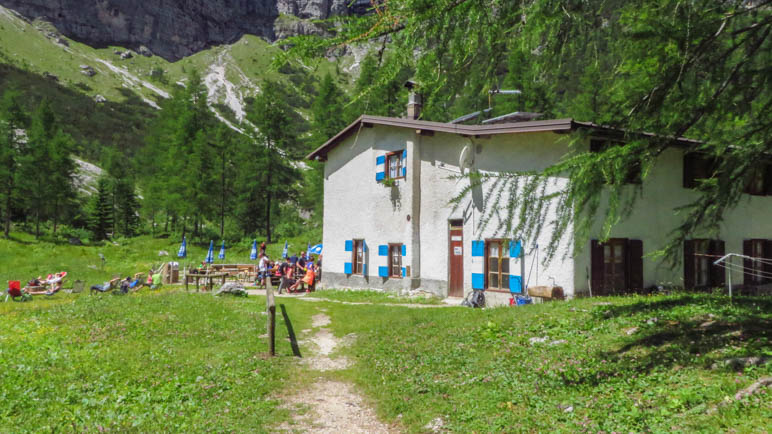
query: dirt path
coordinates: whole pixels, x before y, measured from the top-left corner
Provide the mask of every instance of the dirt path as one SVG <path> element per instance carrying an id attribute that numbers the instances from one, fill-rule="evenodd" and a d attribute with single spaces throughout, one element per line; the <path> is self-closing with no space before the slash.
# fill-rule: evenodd
<path id="1" fill-rule="evenodd" d="M 389 433 L 395 431 L 378 420 L 373 410 L 367 406 L 362 397 L 355 389 L 353 385 L 320 377 L 311 387 L 296 394 L 285 398 L 286 405 L 293 409 L 308 408 L 309 411 L 302 415 L 298 414 L 294 417 L 294 425 L 285 424 L 279 428 L 284 431 L 296 431 L 318 433 Z M 350 365 L 346 357 L 330 357 L 337 346 L 344 345 L 356 336 L 350 335 L 341 339 L 334 336 L 326 326 L 331 324 L 330 317 L 323 312 L 312 317 L 312 326 L 317 332 L 305 342 L 311 343 L 312 356 L 302 359 L 303 363 L 313 370 L 322 372 L 343 369 Z M 303 331 L 309 333 L 313 330 Z"/>

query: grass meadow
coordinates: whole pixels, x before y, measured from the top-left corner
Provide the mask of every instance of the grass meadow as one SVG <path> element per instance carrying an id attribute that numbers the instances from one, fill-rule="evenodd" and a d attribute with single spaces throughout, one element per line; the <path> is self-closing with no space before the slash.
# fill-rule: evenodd
<path id="1" fill-rule="evenodd" d="M 311 295 L 328 301 L 277 298 L 277 358 L 266 358 L 264 297 L 220 298 L 167 287 L 157 292 L 142 291 L 128 296 L 69 294 L 38 296 L 29 303 L 0 303 L 0 432 L 190 432 L 209 431 L 266 432 L 282 428 L 299 409 L 283 405 L 283 396 L 303 391 L 319 376 L 354 383 L 384 422 L 402 432 L 428 432 L 430 424 L 452 432 L 728 432 L 767 432 L 772 414 L 768 388 L 737 400 L 734 395 L 772 373 L 772 363 L 736 367 L 724 365 L 725 360 L 754 356 L 771 359 L 772 299 L 705 294 L 681 294 L 641 297 L 598 298 L 482 310 L 457 307 L 414 308 L 395 305 L 406 300 L 372 292 L 321 291 Z M 89 283 L 144 268 L 158 259 L 158 250 L 176 251 L 176 242 L 141 238 L 116 246 L 84 247 L 37 242 L 15 234 L 16 241 L 0 240 L 2 280 L 62 269 Z M 302 357 L 312 353 L 307 340 L 313 316 L 323 311 L 333 320 L 329 327 L 337 337 L 356 336 L 332 355 L 347 357 L 352 363 L 348 369 L 320 373 L 311 370 L 294 357 L 289 335 L 296 335 Z M 98 262 L 98 251 L 108 257 L 104 270 L 89 268 Z M 205 246 L 190 246 L 190 258 L 203 257 Z M 248 251 L 246 246 L 228 250 L 237 256 Z"/>

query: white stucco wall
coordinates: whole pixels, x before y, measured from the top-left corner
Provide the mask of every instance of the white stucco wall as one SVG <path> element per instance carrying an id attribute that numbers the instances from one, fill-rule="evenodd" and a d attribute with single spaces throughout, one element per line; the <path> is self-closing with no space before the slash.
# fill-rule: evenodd
<path id="1" fill-rule="evenodd" d="M 693 190 L 683 188 L 683 149 L 671 148 L 661 154 L 651 172 L 642 185 L 642 195 L 637 201 L 631 215 L 612 229 L 611 236 L 615 238 L 639 239 L 643 241 L 644 256 L 649 254 L 663 248 L 667 242 L 672 230 L 681 224 L 684 215 L 677 213 L 676 208 L 687 204 L 697 198 L 697 193 Z M 719 238 L 724 241 L 726 253 L 742 253 L 742 243 L 744 239 L 759 238 L 768 239 L 772 238 L 772 197 L 744 195 L 739 205 L 725 215 L 725 220 L 721 227 Z M 683 286 L 683 263 L 672 269 L 659 258 L 643 256 L 644 286 L 663 285 Z M 575 259 L 574 286 L 581 292 L 587 292 L 590 264 L 589 243 Z M 742 272 L 732 273 L 733 284 L 742 283 Z M 595 239 L 600 232 L 600 219 L 594 229 Z M 708 234 L 703 234 L 694 238 L 709 238 Z"/>
<path id="2" fill-rule="evenodd" d="M 329 152 L 325 166 L 323 286 L 334 287 L 404 289 L 420 285 L 436 292 L 446 294 L 449 269 L 448 220 L 464 219 L 464 292 L 471 291 L 471 273 L 484 273 L 483 258 L 471 257 L 471 241 L 496 237 L 495 224 L 479 231 L 486 187 L 476 190 L 456 207 L 449 203 L 469 182 L 450 178 L 459 174 L 459 156 L 464 147 L 471 144 L 474 154 L 473 168 L 482 172 L 493 172 L 543 169 L 556 162 L 567 152 L 570 135 L 547 132 L 501 135 L 484 138 L 472 138 L 446 133 L 422 136 L 412 129 L 376 125 L 370 128 L 362 127 Z M 695 192 L 682 188 L 682 150 L 673 148 L 664 152 L 643 185 L 643 193 L 630 217 L 615 227 L 611 236 L 642 240 L 645 254 L 661 248 L 681 219 L 674 209 L 694 199 Z M 547 227 L 537 240 L 525 240 L 526 251 L 524 280 L 530 285 L 560 285 L 569 296 L 587 292 L 590 266 L 589 244 L 573 259 L 569 239 L 563 240 L 555 259 L 545 266 L 535 258 L 542 259 L 552 233 Z M 727 214 L 720 238 L 726 242 L 726 252 L 742 252 L 742 240 L 749 238 L 772 238 L 772 197 L 747 196 L 736 209 Z M 375 180 L 377 155 L 408 149 L 408 176 L 394 187 L 385 187 Z M 378 245 L 401 243 L 407 245 L 407 254 L 403 259 L 403 266 L 411 266 L 411 277 L 402 279 L 385 279 L 378 276 L 378 267 L 386 265 L 387 258 L 378 255 Z M 670 269 L 655 258 L 644 257 L 644 285 L 683 284 L 683 268 Z M 369 247 L 366 255 L 367 277 L 343 275 L 344 263 L 351 261 L 351 253 L 345 251 L 345 240 L 363 238 Z M 549 183 L 548 193 L 566 184 L 566 178 L 556 178 Z M 519 274 L 519 263 L 512 261 L 512 274 Z M 733 282 L 742 282 L 741 272 L 733 275 Z M 556 211 L 551 208 L 545 221 L 550 222 Z M 594 234 L 599 234 L 600 220 Z M 508 203 L 505 196 L 499 203 Z"/>
<path id="3" fill-rule="evenodd" d="M 558 161 L 565 152 L 567 144 L 564 136 L 549 132 L 517 134 L 484 138 L 469 138 L 443 133 L 421 138 L 422 167 L 421 171 L 422 195 L 421 246 L 422 278 L 448 281 L 448 219 L 464 219 L 464 283 L 465 293 L 472 290 L 471 274 L 484 272 L 484 258 L 471 256 L 471 241 L 502 237 L 496 231 L 496 224 L 492 223 L 480 231 L 480 225 L 487 185 L 475 190 L 455 208 L 449 204 L 450 199 L 458 195 L 470 182 L 466 179 L 451 179 L 459 174 L 459 158 L 463 148 L 471 144 L 474 151 L 474 161 L 471 167 L 483 173 L 543 169 Z M 535 262 L 536 251 L 531 248 L 535 245 L 546 245 L 550 235 L 549 231 L 544 231 L 537 240 L 523 240 L 527 252 L 531 252 L 525 258 L 526 280 L 530 286 L 553 284 L 561 285 L 568 294 L 573 294 L 573 261 L 558 258 L 546 267 Z M 554 179 L 549 184 L 548 193 L 565 184 L 566 179 Z M 519 261 L 511 260 L 510 273 L 520 275 Z M 509 199 L 505 196 L 499 199 L 500 206 L 506 206 Z M 548 220 L 555 215 L 553 208 L 548 214 Z"/>
<path id="4" fill-rule="evenodd" d="M 401 243 L 408 246 L 403 266 L 409 265 L 413 254 L 411 247 L 412 233 L 407 217 L 411 212 L 412 193 L 407 180 L 398 180 L 396 187 L 385 187 L 376 181 L 376 157 L 387 152 L 404 150 L 412 136 L 412 130 L 377 126 L 370 128 L 361 128 L 358 133 L 353 134 L 331 151 L 325 164 L 323 241 L 324 245 L 323 275 L 332 273 L 343 274 L 345 262 L 351 262 L 351 252 L 345 252 L 345 240 L 364 239 L 368 247 L 367 258 L 367 279 L 353 277 L 344 281 L 323 278 L 323 286 L 341 286 L 355 288 L 383 287 L 387 283 L 378 274 L 378 266 L 386 266 L 387 257 L 378 256 L 378 244 Z M 393 288 L 409 286 L 409 279 L 388 279 Z"/>

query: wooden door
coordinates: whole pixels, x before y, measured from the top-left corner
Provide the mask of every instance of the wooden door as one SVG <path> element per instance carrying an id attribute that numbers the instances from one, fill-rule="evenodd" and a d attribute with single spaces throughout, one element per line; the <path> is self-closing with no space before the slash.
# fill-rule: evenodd
<path id="1" fill-rule="evenodd" d="M 459 297 L 463 296 L 463 260 L 464 256 L 463 251 L 463 220 L 451 220 L 449 223 L 449 290 L 448 295 L 454 297 Z"/>

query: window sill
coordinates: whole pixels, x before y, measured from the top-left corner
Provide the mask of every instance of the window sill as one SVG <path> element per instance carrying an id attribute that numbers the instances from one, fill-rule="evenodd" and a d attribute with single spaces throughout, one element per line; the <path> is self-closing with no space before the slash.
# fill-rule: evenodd
<path id="1" fill-rule="evenodd" d="M 509 290 L 493 289 L 484 289 L 485 292 L 500 293 L 508 294 L 512 294 L 513 293 Z"/>

